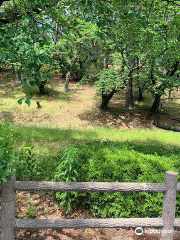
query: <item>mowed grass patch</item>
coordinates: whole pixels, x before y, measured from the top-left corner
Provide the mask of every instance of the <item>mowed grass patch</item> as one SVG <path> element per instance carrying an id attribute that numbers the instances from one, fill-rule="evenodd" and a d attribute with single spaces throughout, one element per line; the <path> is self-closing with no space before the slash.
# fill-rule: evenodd
<path id="1" fill-rule="evenodd" d="M 64 80 L 57 76 L 53 81 L 49 82 L 46 88 L 47 95 L 43 96 L 39 96 L 37 87 L 29 90 L 33 93 L 33 97 L 30 108 L 24 102 L 21 106 L 17 103 L 18 99 L 25 96 L 23 86 L 19 85 L 15 87 L 12 78 L 8 78 L 4 75 L 0 75 L 0 122 L 12 121 L 15 127 L 15 131 L 17 138 L 17 146 L 20 147 L 26 145 L 34 145 L 37 153 L 40 155 L 45 155 L 49 154 L 56 155 L 60 149 L 65 148 L 69 145 L 77 143 L 81 143 L 93 140 L 98 140 L 102 141 L 107 139 L 115 142 L 130 141 L 134 141 L 152 145 L 165 146 L 169 148 L 180 145 L 180 134 L 172 132 L 160 130 L 156 128 L 152 125 L 152 120 L 148 116 L 148 112 L 153 100 L 151 95 L 144 93 L 144 102 L 135 102 L 136 106 L 133 111 L 127 111 L 124 107 L 124 92 L 115 95 L 110 103 L 109 110 L 105 112 L 101 111 L 98 107 L 100 103 L 100 97 L 96 94 L 93 86 L 81 86 L 76 83 L 70 83 L 70 91 L 64 94 L 63 90 Z M 164 104 L 164 113 L 161 118 L 164 122 L 168 119 L 167 124 L 171 124 L 171 118 L 179 118 L 180 107 L 179 100 Z M 42 108 L 37 110 L 36 101 L 40 101 Z M 134 97 L 137 98 L 137 92 Z M 166 114 L 168 112 L 170 116 Z"/>
<path id="2" fill-rule="evenodd" d="M 114 142 L 121 142 L 126 141 L 140 143 L 148 147 L 153 146 L 152 150 L 155 149 L 154 152 L 163 147 L 167 149 L 172 149 L 180 147 L 180 134 L 178 133 L 170 132 L 162 130 L 150 129 L 122 130 L 123 129 L 103 128 L 87 129 L 67 128 L 57 128 L 29 126 L 29 127 L 19 125 L 15 125 L 14 128 L 17 138 L 17 145 L 22 146 L 27 144 L 30 145 L 30 144 L 34 145 L 36 150 L 39 155 L 44 155 L 49 154 L 54 156 L 58 153 L 60 149 L 65 148 L 69 145 L 71 145 L 79 143 L 79 144 L 93 140 L 98 140 L 102 141 L 106 140 L 110 140 Z"/>

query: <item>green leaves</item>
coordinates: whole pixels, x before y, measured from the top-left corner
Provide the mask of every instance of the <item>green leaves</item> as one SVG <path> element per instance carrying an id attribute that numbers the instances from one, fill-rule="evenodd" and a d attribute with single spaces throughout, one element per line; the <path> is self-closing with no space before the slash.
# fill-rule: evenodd
<path id="1" fill-rule="evenodd" d="M 12 127 L 8 124 L 0 124 L 0 160 L 1 158 L 0 165 L 0 183 L 2 182 L 6 182 L 9 178 L 13 176 L 13 174 L 16 170 L 17 163 L 17 159 L 14 150 L 14 133 Z"/>
<path id="2" fill-rule="evenodd" d="M 22 105 L 24 98 L 22 98 L 18 100 L 18 104 Z"/>
<path id="3" fill-rule="evenodd" d="M 147 144 L 137 144 L 128 142 L 116 143 L 107 141 L 103 142 L 96 141 L 84 144 L 72 146 L 62 151 L 60 155 L 56 159 L 58 165 L 55 171 L 55 176 L 53 180 L 60 181 L 97 182 L 163 182 L 164 180 L 164 174 L 166 170 L 176 170 L 180 168 L 179 157 L 179 149 L 176 157 L 173 152 L 163 149 L 159 146 L 154 146 Z M 140 217 L 157 217 L 161 216 L 163 194 L 135 193 L 116 193 L 112 194 L 108 193 L 81 193 L 77 192 L 75 193 L 66 194 L 58 193 L 56 196 L 58 200 L 61 200 L 61 206 L 68 212 L 75 210 L 81 206 L 89 209 L 95 217 L 105 218 Z M 180 201 L 177 200 L 179 209 Z M 176 215 L 180 214 L 179 210 Z"/>
<path id="4" fill-rule="evenodd" d="M 25 101 L 25 102 L 29 107 L 31 104 L 31 98 L 29 96 Z"/>
<path id="5" fill-rule="evenodd" d="M 122 73 L 119 72 L 119 71 L 111 69 L 104 69 L 106 70 L 102 70 L 98 75 L 99 80 L 95 82 L 96 89 L 99 91 L 99 90 L 104 93 L 102 94 L 107 94 L 108 92 L 112 90 L 116 90 L 117 92 L 121 90 L 124 85 L 124 81 Z"/>

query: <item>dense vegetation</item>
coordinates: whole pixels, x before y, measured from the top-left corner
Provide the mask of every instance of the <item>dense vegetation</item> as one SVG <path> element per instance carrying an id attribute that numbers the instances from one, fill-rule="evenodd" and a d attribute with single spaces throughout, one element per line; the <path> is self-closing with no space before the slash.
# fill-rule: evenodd
<path id="1" fill-rule="evenodd" d="M 154 97 L 154 102 L 152 103 L 151 112 L 156 113 L 159 106 L 161 97 L 165 94 L 167 90 L 171 91 L 174 87 L 179 87 L 179 58 L 180 54 L 179 49 L 179 7 L 175 1 L 163 1 L 159 0 L 146 2 L 147 1 L 121 1 L 109 0 L 104 2 L 98 1 L 45 1 L 30 1 L 26 0 L 22 1 L 17 0 L 15 1 L 0 1 L 5 3 L 1 9 L 0 34 L 1 32 L 0 45 L 0 55 L 1 67 L 12 67 L 16 76 L 16 80 L 23 80 L 24 85 L 29 86 L 37 85 L 41 95 L 46 94 L 44 86 L 54 73 L 61 72 L 66 76 L 65 87 L 65 91 L 68 91 L 70 77 L 78 81 L 87 82 L 95 82 L 97 90 L 102 93 L 102 99 L 101 108 L 106 110 L 109 102 L 115 93 L 126 87 L 126 100 L 125 105 L 128 110 L 134 107 L 134 87 L 138 88 L 139 93 L 138 100 L 143 101 L 143 93 L 145 90 L 151 93 Z M 31 94 L 27 91 L 26 103 L 30 105 Z M 19 101 L 20 105 L 24 99 L 20 99 Z"/>
<path id="2" fill-rule="evenodd" d="M 42 161 L 38 161 L 33 153 L 33 148 L 24 148 L 19 155 L 19 159 L 20 163 L 17 171 L 19 179 L 28 180 L 34 179 L 39 180 L 59 181 L 67 182 L 80 181 L 84 182 L 88 181 L 121 182 L 163 182 L 165 171 L 170 170 L 179 171 L 180 165 L 179 159 L 180 155 L 179 147 L 175 147 L 171 149 L 167 149 L 162 146 L 131 142 L 126 141 L 121 143 L 115 143 L 108 141 L 103 142 L 97 141 L 93 141 L 88 143 L 80 145 L 75 145 L 67 149 L 63 150 L 55 158 L 45 157 Z M 118 193 L 114 194 L 104 193 L 68 193 L 57 193 L 56 198 L 67 213 L 71 213 L 79 208 L 79 204 L 84 209 L 89 209 L 95 217 L 157 217 L 161 215 L 162 207 L 162 194 L 134 193 Z M 177 201 L 177 216 L 180 216 L 180 201 Z"/>
<path id="3" fill-rule="evenodd" d="M 148 128 L 151 124 L 145 127 L 141 121 L 138 126 L 145 129 L 121 130 L 118 121 L 120 119 L 127 128 L 131 128 L 126 121 L 130 122 L 138 115 L 137 121 L 150 119 L 161 112 L 160 108 L 163 99 L 179 98 L 180 74 L 180 8 L 178 1 L 154 0 L 150 1 L 136 0 L 125 1 L 109 0 L 104 1 L 74 0 L 47 0 L 43 1 L 35 0 L 0 0 L 0 114 L 0 182 L 7 181 L 16 170 L 18 180 L 78 181 L 139 182 L 162 182 L 166 170 L 180 171 L 180 137 L 178 133 L 168 132 Z M 57 193 L 56 199 L 68 214 L 80 207 L 99 217 L 156 217 L 161 215 L 162 203 L 162 195 L 142 193 L 125 194 L 119 193 L 114 194 L 100 193 Z M 169 114 L 179 121 L 179 99 L 165 109 L 164 115 Z M 180 200 L 178 195 L 177 216 L 180 216 Z M 114 108 L 110 105 L 110 101 L 118 101 Z M 3 122 L 8 120 L 14 121 L 8 125 Z"/>

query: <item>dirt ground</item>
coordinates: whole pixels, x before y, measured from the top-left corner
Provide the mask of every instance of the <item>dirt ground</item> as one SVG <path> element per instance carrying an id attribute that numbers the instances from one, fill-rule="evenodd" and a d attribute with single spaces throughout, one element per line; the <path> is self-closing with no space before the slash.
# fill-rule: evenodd
<path id="1" fill-rule="evenodd" d="M 16 240 L 158 240 L 160 235 L 154 234 L 144 234 L 141 236 L 136 235 L 134 229 L 69 229 L 55 230 L 48 229 L 48 230 L 31 231 L 25 230 L 16 232 Z M 42 193 L 34 193 L 32 194 L 24 192 L 18 193 L 16 208 L 16 217 L 19 218 L 28 219 L 32 218 L 47 219 L 72 218 L 85 218 L 90 217 L 89 213 L 83 213 L 83 214 L 79 211 L 70 216 L 66 216 L 59 207 L 58 203 L 52 199 L 53 198 L 46 194 Z M 174 240 L 180 240 L 180 232 L 176 232 L 175 235 Z"/>
<path id="2" fill-rule="evenodd" d="M 137 94 L 135 91 L 135 108 L 129 112 L 125 107 L 125 90 L 120 93 L 115 95 L 109 104 L 109 109 L 106 111 L 101 111 L 99 107 L 101 100 L 100 94 L 97 94 L 94 87 L 89 85 L 83 86 L 78 83 L 70 82 L 69 93 L 64 93 L 63 87 L 64 85 L 64 79 L 60 76 L 55 76 L 54 79 L 47 84 L 47 95 L 39 97 L 37 88 L 27 90 L 33 93 L 33 97 L 30 109 L 24 102 L 21 106 L 17 104 L 17 100 L 25 96 L 21 85 L 15 85 L 11 76 L 6 73 L 1 73 L 0 78 L 0 97 L 1 103 L 0 116 L 0 120 L 11 120 L 16 124 L 22 124 L 26 126 L 44 126 L 55 127 L 59 126 L 64 128 L 73 127 L 79 128 L 110 127 L 114 127 L 124 129 L 149 128 L 155 128 L 152 124 L 154 118 L 149 116 L 149 110 L 153 102 L 153 98 L 150 94 L 144 93 L 144 102 L 137 102 Z M 170 100 L 162 100 L 161 123 L 174 126 L 180 126 L 180 99 L 174 100 Z M 180 93 L 176 90 L 172 93 L 172 97 L 180 98 Z M 43 109 L 37 110 L 36 101 L 40 101 Z"/>

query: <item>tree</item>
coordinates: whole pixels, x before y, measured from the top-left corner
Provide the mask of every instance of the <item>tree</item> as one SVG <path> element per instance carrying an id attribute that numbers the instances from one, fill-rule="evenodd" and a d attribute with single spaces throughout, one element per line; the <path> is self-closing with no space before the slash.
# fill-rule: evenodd
<path id="1" fill-rule="evenodd" d="M 124 84 L 123 75 L 121 76 L 119 72 L 117 70 L 109 69 L 104 69 L 98 74 L 99 80 L 95 83 L 96 87 L 97 90 L 101 92 L 102 96 L 102 100 L 100 108 L 105 111 L 108 107 L 109 102 L 115 93 L 118 93 L 123 87 L 124 89 Z"/>
<path id="2" fill-rule="evenodd" d="M 38 86 L 40 94 L 43 95 L 45 94 L 44 85 L 46 84 L 47 80 L 50 75 L 48 67 L 52 62 L 51 55 L 52 41 L 49 35 L 50 24 L 49 24 L 48 20 L 44 14 L 37 14 L 36 12 L 32 12 L 29 15 L 29 8 L 26 13 L 22 11 L 25 9 L 20 9 L 21 17 L 16 20 L 1 26 L 0 30 L 1 34 L 2 32 L 0 45 L 1 53 L 0 58 L 3 63 L 7 66 L 12 66 L 16 71 L 22 73 L 22 79 L 24 84 L 33 86 L 36 85 Z M 18 5 L 14 5 L 13 11 L 17 10 L 21 7 Z M 9 9 L 5 10 L 9 12 Z"/>

